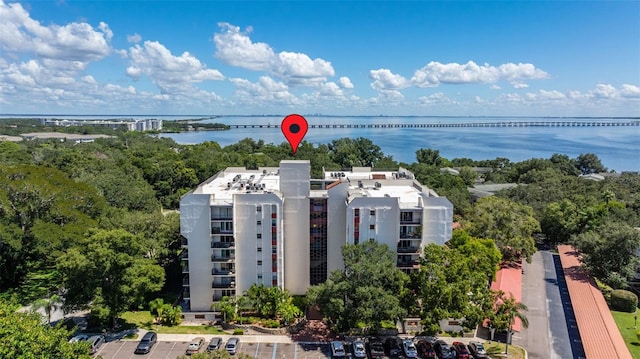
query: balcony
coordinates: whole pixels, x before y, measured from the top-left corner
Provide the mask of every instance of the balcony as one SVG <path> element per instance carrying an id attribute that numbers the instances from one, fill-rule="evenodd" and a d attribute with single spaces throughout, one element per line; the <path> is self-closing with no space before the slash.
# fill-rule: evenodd
<path id="1" fill-rule="evenodd" d="M 233 229 L 217 227 L 212 227 L 211 229 L 211 233 L 214 234 L 233 234 Z"/>
<path id="2" fill-rule="evenodd" d="M 212 275 L 217 276 L 234 276 L 235 274 L 233 270 L 231 269 L 219 269 L 213 268 L 212 271 Z"/>
<path id="3" fill-rule="evenodd" d="M 188 265 L 184 265 L 182 268 L 182 272 L 183 274 L 188 273 L 189 273 L 189 267 Z"/>
<path id="4" fill-rule="evenodd" d="M 417 260 L 398 260 L 397 263 L 397 267 L 400 268 L 411 268 L 415 269 L 419 268 L 419 261 Z"/>
<path id="5" fill-rule="evenodd" d="M 217 293 L 212 296 L 212 301 L 215 302 L 222 300 L 222 299 L 224 296 L 224 295 Z M 232 294 L 228 296 L 232 297 L 235 296 L 235 290 L 232 289 Z"/>
<path id="6" fill-rule="evenodd" d="M 185 276 L 183 279 L 183 286 L 189 286 L 190 284 L 189 280 L 189 276 Z"/>
<path id="7" fill-rule="evenodd" d="M 181 246 L 183 247 L 187 247 L 188 245 L 188 239 L 184 237 L 181 237 Z"/>
<path id="8" fill-rule="evenodd" d="M 400 234 L 400 238 L 403 239 L 421 239 L 422 237 L 422 233 L 418 232 L 401 232 Z"/>
<path id="9" fill-rule="evenodd" d="M 186 260 L 190 259 L 188 257 L 188 251 L 189 250 L 185 249 L 179 254 L 179 259 L 182 260 Z"/>
<path id="10" fill-rule="evenodd" d="M 398 247 L 397 249 L 397 253 L 404 253 L 415 254 L 419 254 L 421 251 L 419 246 L 409 246 L 407 247 Z"/>
<path id="11" fill-rule="evenodd" d="M 235 260 L 235 256 L 234 255 L 222 256 L 216 255 L 212 255 L 211 257 L 211 261 L 214 262 L 229 262 Z"/>
<path id="12" fill-rule="evenodd" d="M 183 289 L 182 295 L 183 299 L 190 299 L 190 292 L 188 288 L 184 288 L 186 289 Z"/>
<path id="13" fill-rule="evenodd" d="M 221 248 L 225 249 L 234 247 L 235 246 L 235 242 L 220 242 L 212 241 L 211 244 L 211 248 Z"/>
<path id="14" fill-rule="evenodd" d="M 212 288 L 216 289 L 220 289 L 235 288 L 235 281 L 231 281 L 229 282 L 224 282 L 220 283 L 212 282 Z"/>

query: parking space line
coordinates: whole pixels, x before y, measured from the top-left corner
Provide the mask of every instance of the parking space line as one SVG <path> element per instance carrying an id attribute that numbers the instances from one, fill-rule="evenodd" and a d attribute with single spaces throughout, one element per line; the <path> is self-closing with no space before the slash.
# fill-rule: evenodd
<path id="1" fill-rule="evenodd" d="M 277 358 L 276 357 L 277 343 L 274 343 L 272 358 L 273 359 Z"/>
<path id="2" fill-rule="evenodd" d="M 297 343 L 294 343 L 294 358 L 292 359 L 297 359 Z"/>
<path id="3" fill-rule="evenodd" d="M 257 358 L 258 358 L 258 352 L 260 344 L 259 341 L 256 346 L 256 349 L 254 357 Z"/>
<path id="4" fill-rule="evenodd" d="M 175 340 L 173 343 L 173 345 L 169 351 L 166 357 L 164 358 L 167 359 L 169 358 L 169 356 L 173 350 L 173 349 L 177 343 Z"/>
<path id="5" fill-rule="evenodd" d="M 125 343 L 124 342 L 120 342 L 121 345 L 120 346 L 116 352 L 114 353 L 113 358 L 116 358 L 118 353 L 119 353 L 122 348 L 123 347 Z"/>

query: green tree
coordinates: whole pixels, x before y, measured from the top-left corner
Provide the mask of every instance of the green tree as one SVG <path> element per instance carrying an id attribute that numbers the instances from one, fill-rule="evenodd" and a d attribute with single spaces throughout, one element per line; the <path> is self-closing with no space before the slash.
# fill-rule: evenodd
<path id="1" fill-rule="evenodd" d="M 68 337 L 70 333 L 62 326 L 53 327 L 46 325 L 42 325 L 42 316 L 38 313 L 17 311 L 17 306 L 12 306 L 0 299 L 0 358 L 7 359 L 52 358 L 69 359 L 90 359 L 91 357 L 88 353 L 88 347 L 82 343 L 68 343 Z"/>
<path id="2" fill-rule="evenodd" d="M 475 181 L 478 176 L 476 172 L 470 167 L 466 166 L 465 166 L 461 168 L 459 172 L 459 176 L 463 181 L 466 186 L 472 186 L 475 182 Z"/>
<path id="3" fill-rule="evenodd" d="M 230 322 L 235 320 L 237 315 L 236 306 L 236 297 L 224 296 L 218 301 L 213 303 L 211 307 L 212 310 L 219 311 L 223 314 L 223 320 L 226 322 Z"/>
<path id="4" fill-rule="evenodd" d="M 156 319 L 157 321 L 161 316 L 162 318 L 162 312 L 165 308 L 166 304 L 162 298 L 157 298 L 149 302 L 149 306 L 150 314 L 152 314 Z"/>
<path id="5" fill-rule="evenodd" d="M 51 314 L 57 310 L 62 309 L 64 302 L 63 298 L 56 294 L 52 294 L 49 298 L 36 300 L 33 304 L 32 308 L 35 310 L 43 309 L 47 318 L 49 323 L 51 323 Z"/>
<path id="6" fill-rule="evenodd" d="M 635 254 L 640 247 L 640 232 L 624 223 L 614 222 L 607 222 L 606 224 L 596 229 L 582 233 L 573 237 L 571 241 L 581 255 L 582 265 L 594 276 L 615 289 L 627 287 L 627 280 L 631 279 L 640 261 Z"/>
<path id="7" fill-rule="evenodd" d="M 182 308 L 179 306 L 173 306 L 169 304 L 165 304 L 164 308 L 162 309 L 161 316 L 161 320 L 163 325 L 170 326 L 175 326 L 180 324 L 182 320 Z"/>
<path id="8" fill-rule="evenodd" d="M 421 148 L 416 151 L 416 158 L 418 163 L 433 166 L 440 167 L 444 166 L 449 165 L 448 161 L 444 158 L 440 156 L 439 150 L 431 149 L 427 149 Z"/>
<path id="9" fill-rule="evenodd" d="M 559 243 L 566 242 L 574 235 L 580 232 L 579 223 L 580 223 L 578 206 L 569 199 L 564 199 L 560 202 L 551 202 L 546 208 L 540 223 L 541 225 L 541 230 L 546 236 L 551 243 Z"/>
<path id="10" fill-rule="evenodd" d="M 164 272 L 161 267 L 153 263 L 152 259 L 146 258 L 139 238 L 123 230 L 93 230 L 87 239 L 84 247 L 70 249 L 67 254 L 61 257 L 58 268 L 64 275 L 67 291 L 66 302 L 67 307 L 78 306 L 82 307 L 91 302 L 99 304 L 108 310 L 107 317 L 115 321 L 119 314 L 130 307 L 138 307 L 145 303 L 145 296 L 161 289 L 164 282 Z"/>
<path id="11" fill-rule="evenodd" d="M 468 218 L 468 230 L 469 234 L 476 237 L 493 239 L 502 253 L 503 259 L 508 260 L 516 260 L 525 259 L 529 262 L 536 249 L 532 234 L 540 231 L 540 225 L 534 216 L 532 208 L 507 199 L 492 196 L 478 200 L 475 204 L 472 212 Z"/>
<path id="12" fill-rule="evenodd" d="M 528 319 L 523 312 L 528 310 L 527 306 L 521 302 L 517 302 L 511 293 L 507 298 L 506 294 L 502 291 L 496 291 L 494 294 L 494 299 L 496 307 L 494 313 L 489 318 L 492 326 L 495 330 L 502 331 L 507 331 L 508 338 L 507 338 L 505 351 L 508 355 L 508 345 L 511 340 L 512 328 L 516 318 L 520 319 L 523 327 L 528 328 L 529 324 Z"/>
<path id="13" fill-rule="evenodd" d="M 345 245 L 342 250 L 345 266 L 344 270 L 336 270 L 331 273 L 329 278 L 325 283 L 309 288 L 307 295 L 310 303 L 317 304 L 324 316 L 330 320 L 339 331 L 346 331 L 361 324 L 376 329 L 381 327 L 381 322 L 387 320 L 394 321 L 406 317 L 407 311 L 401 306 L 401 298 L 408 295 L 405 285 L 408 280 L 408 276 L 395 267 L 396 261 L 396 254 L 388 249 L 386 245 L 371 241 L 366 241 L 356 245 Z"/>
<path id="14" fill-rule="evenodd" d="M 603 166 L 598 156 L 592 153 L 585 153 L 587 154 L 582 154 L 577 157 L 575 161 L 575 167 L 583 174 L 598 173 L 607 171 L 606 167 Z"/>
<path id="15" fill-rule="evenodd" d="M 361 137 L 353 139 L 351 138 L 344 138 L 333 140 L 328 146 L 330 158 L 342 168 L 348 168 L 361 166 L 374 167 L 385 157 L 380 147 L 374 144 L 371 140 Z"/>

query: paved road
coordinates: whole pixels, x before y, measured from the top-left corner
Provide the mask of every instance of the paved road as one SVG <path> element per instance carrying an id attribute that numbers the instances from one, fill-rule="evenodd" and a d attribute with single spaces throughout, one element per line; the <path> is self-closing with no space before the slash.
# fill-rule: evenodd
<path id="1" fill-rule="evenodd" d="M 521 333 L 516 334 L 513 340 L 515 344 L 525 347 L 528 351 L 528 357 L 544 359 L 550 358 L 555 359 L 573 358 L 565 314 L 557 279 L 556 270 L 552 253 L 547 250 L 540 250 L 532 256 L 532 263 L 524 263 L 523 267 L 522 302 L 528 306 L 528 311 L 526 315 L 529 321 L 529 329 L 523 328 Z"/>

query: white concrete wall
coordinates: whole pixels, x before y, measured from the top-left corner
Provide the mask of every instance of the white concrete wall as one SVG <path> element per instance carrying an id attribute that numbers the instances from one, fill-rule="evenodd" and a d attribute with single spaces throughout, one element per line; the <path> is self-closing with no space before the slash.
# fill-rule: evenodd
<path id="1" fill-rule="evenodd" d="M 453 213 L 453 205 L 444 197 L 431 197 L 423 196 L 424 204 L 423 231 L 423 241 L 422 246 L 432 243 L 442 245 L 452 237 Z"/>
<path id="2" fill-rule="evenodd" d="M 344 269 L 344 263 L 342 257 L 342 248 L 347 242 L 346 238 L 347 228 L 347 207 L 346 200 L 348 187 L 348 183 L 345 182 L 335 186 L 328 190 L 327 209 L 327 278 L 332 270 L 340 270 Z"/>
<path id="3" fill-rule="evenodd" d="M 254 284 L 263 284 L 268 287 L 272 287 L 272 257 L 271 228 L 272 222 L 271 209 L 274 204 L 278 210 L 282 208 L 282 201 L 276 194 L 250 193 L 248 194 L 234 194 L 234 233 L 236 245 L 236 294 L 240 295 Z M 276 268 L 281 271 L 283 267 L 282 258 L 280 258 Z M 278 246 L 282 246 L 281 234 L 278 233 Z M 281 232 L 282 228 L 278 223 L 278 232 Z M 258 274 L 262 274 L 262 280 L 258 280 Z M 258 260 L 262 261 L 262 265 L 258 265 Z M 259 212 L 256 207 L 262 208 Z M 258 253 L 258 248 L 263 249 Z M 257 238 L 260 233 L 261 239 Z M 281 288 L 283 283 L 279 282 Z M 257 225 L 259 220 L 261 224 Z"/>
<path id="4" fill-rule="evenodd" d="M 181 199 L 180 208 L 181 233 L 188 241 L 189 270 L 190 292 L 190 307 L 191 311 L 210 311 L 211 309 L 213 291 L 211 286 L 213 278 L 211 271 L 212 266 L 211 259 L 211 244 L 210 195 L 206 194 L 187 194 Z"/>
<path id="5" fill-rule="evenodd" d="M 309 219 L 310 165 L 309 161 L 281 161 L 280 166 L 280 190 L 284 197 L 284 264 L 285 268 L 284 277 L 285 288 L 295 295 L 305 294 L 310 282 L 309 258 L 310 244 L 309 236 L 310 232 Z"/>
<path id="6" fill-rule="evenodd" d="M 360 208 L 360 221 L 359 225 L 360 231 L 360 243 L 373 238 L 379 243 L 386 244 L 392 251 L 396 252 L 399 235 L 399 228 L 400 210 L 397 198 L 377 197 L 356 197 L 348 204 L 347 213 L 348 243 L 354 243 L 354 208 Z M 375 210 L 375 215 L 371 215 L 371 210 Z M 370 225 L 374 225 L 374 229 L 370 229 Z"/>

